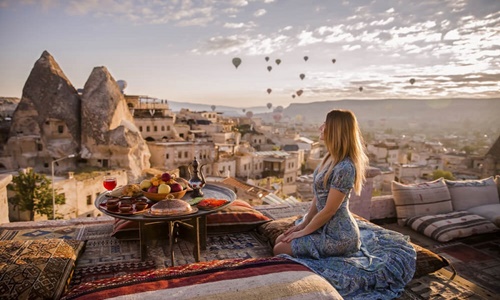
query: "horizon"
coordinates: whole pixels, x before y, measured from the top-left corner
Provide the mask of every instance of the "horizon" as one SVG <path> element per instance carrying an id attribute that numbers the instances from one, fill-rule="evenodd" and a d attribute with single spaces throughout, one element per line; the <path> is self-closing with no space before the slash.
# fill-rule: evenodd
<path id="1" fill-rule="evenodd" d="M 366 6 L 352 0 L 332 4 L 327 1 L 316 0 L 311 2 L 270 0 L 196 1 L 144 3 L 140 1 L 87 1 L 69 2 L 53 0 L 41 1 L 24 1 L 4 0 L 0 2 L 1 47 L 0 94 L 5 97 L 22 98 L 22 90 L 34 64 L 45 50 L 51 54 L 76 89 L 82 88 L 94 67 L 106 66 L 115 80 L 127 81 L 126 94 L 147 96 L 175 102 L 206 105 L 248 107 L 272 105 L 286 107 L 293 103 L 304 103 L 328 101 L 406 99 L 418 100 L 463 98 L 488 99 L 498 98 L 500 75 L 500 49 L 495 48 L 500 34 L 500 1 L 448 1 L 434 0 L 421 3 L 400 3 L 396 1 L 373 1 Z M 231 61 L 237 56 L 242 63 L 236 68 Z"/>

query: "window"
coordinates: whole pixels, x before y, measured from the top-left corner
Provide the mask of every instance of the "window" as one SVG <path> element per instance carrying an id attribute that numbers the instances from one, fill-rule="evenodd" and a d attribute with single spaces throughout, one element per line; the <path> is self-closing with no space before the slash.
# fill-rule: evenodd
<path id="1" fill-rule="evenodd" d="M 184 153 L 184 157 L 187 158 L 188 158 L 188 153 L 186 150 Z"/>
<path id="2" fill-rule="evenodd" d="M 141 126 L 139 126 L 139 130 L 142 132 L 143 131 L 143 127 Z"/>
<path id="3" fill-rule="evenodd" d="M 155 132 L 159 131 L 157 130 L 157 126 L 155 124 L 154 128 L 154 132 Z"/>
<path id="4" fill-rule="evenodd" d="M 58 133 L 62 134 L 64 131 L 64 126 L 60 125 L 58 127 Z"/>
<path id="5" fill-rule="evenodd" d="M 86 198 L 86 204 L 88 205 L 92 205 L 92 197 L 91 195 L 87 195 Z"/>
<path id="6" fill-rule="evenodd" d="M 146 129 L 147 132 L 150 132 L 150 126 L 147 126 Z"/>
<path id="7" fill-rule="evenodd" d="M 167 131 L 170 131 L 170 126 L 167 126 Z"/>
<path id="8" fill-rule="evenodd" d="M 161 129 L 162 132 L 165 131 L 165 126 L 163 125 L 162 124 Z"/>
<path id="9" fill-rule="evenodd" d="M 169 157 L 169 153 L 166 154 L 166 158 L 168 161 Z"/>
<path id="10" fill-rule="evenodd" d="M 38 143 L 37 146 L 38 151 L 42 151 L 43 149 L 43 145 L 40 143 Z"/>
<path id="11" fill-rule="evenodd" d="M 178 157 L 179 159 L 182 158 L 182 152 L 178 152 Z"/>

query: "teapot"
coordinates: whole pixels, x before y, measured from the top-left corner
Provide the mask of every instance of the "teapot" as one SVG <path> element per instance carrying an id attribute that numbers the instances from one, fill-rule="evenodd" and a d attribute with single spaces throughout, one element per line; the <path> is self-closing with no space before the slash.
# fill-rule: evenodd
<path id="1" fill-rule="evenodd" d="M 203 196 L 203 192 L 201 190 L 205 185 L 205 178 L 202 170 L 205 165 L 201 165 L 200 166 L 195 156 L 193 161 L 188 167 L 188 171 L 190 175 L 190 179 L 188 180 L 188 184 L 191 189 L 192 189 L 191 196 L 193 198 L 199 197 Z"/>

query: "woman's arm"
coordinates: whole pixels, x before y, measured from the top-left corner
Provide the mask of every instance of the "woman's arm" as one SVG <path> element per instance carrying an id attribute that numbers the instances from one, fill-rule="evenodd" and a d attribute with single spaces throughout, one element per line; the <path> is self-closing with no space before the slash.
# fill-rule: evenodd
<path id="1" fill-rule="evenodd" d="M 314 214 L 305 225 L 302 229 L 291 232 L 282 239 L 283 242 L 290 242 L 292 239 L 304 236 L 311 233 L 315 231 L 324 225 L 334 216 L 341 204 L 345 196 L 345 194 L 334 188 L 330 188 L 328 195 L 327 201 L 325 207 L 320 211 Z"/>
<path id="2" fill-rule="evenodd" d="M 311 204 L 309 208 L 307 213 L 304 216 L 302 222 L 301 222 L 297 225 L 291 227 L 284 232 L 285 236 L 290 234 L 290 233 L 304 229 L 306 225 L 310 223 L 310 222 L 317 213 L 317 208 L 316 204 L 317 200 L 315 195 L 311 202 Z"/>

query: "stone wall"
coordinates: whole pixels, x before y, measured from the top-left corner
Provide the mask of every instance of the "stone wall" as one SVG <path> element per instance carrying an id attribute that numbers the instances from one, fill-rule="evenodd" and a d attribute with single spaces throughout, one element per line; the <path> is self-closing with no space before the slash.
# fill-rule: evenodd
<path id="1" fill-rule="evenodd" d="M 9 223 L 9 214 L 7 192 L 7 186 L 12 180 L 12 175 L 8 174 L 4 174 L 0 175 L 0 223 Z"/>

